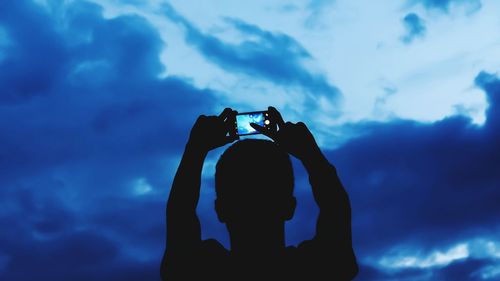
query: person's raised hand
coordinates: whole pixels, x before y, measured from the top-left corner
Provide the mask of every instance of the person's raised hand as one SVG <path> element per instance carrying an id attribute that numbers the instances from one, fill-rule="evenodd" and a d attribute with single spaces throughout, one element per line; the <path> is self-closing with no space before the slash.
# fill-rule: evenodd
<path id="1" fill-rule="evenodd" d="M 303 122 L 293 123 L 284 121 L 280 113 L 273 107 L 269 107 L 268 110 L 270 123 L 268 126 L 264 127 L 254 123 L 250 123 L 254 129 L 267 136 L 273 140 L 286 151 L 300 160 L 303 161 L 310 157 L 314 157 L 321 153 L 319 148 L 313 136 L 307 127 Z"/>
<path id="2" fill-rule="evenodd" d="M 196 121 L 191 131 L 188 143 L 190 147 L 205 153 L 211 150 L 232 142 L 238 138 L 230 132 L 234 127 L 234 118 L 237 112 L 229 108 L 225 108 L 219 116 L 210 116 L 200 115 Z"/>

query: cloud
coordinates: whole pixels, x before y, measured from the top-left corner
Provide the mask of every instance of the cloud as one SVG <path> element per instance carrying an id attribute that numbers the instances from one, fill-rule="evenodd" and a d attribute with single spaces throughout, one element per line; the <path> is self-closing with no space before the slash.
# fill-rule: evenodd
<path id="1" fill-rule="evenodd" d="M 350 141 L 338 149 L 327 153 L 336 165 L 340 176 L 351 196 L 353 211 L 353 231 L 355 247 L 360 257 L 379 256 L 392 250 L 398 252 L 404 249 L 424 250 L 452 244 L 477 237 L 494 237 L 500 226 L 496 218 L 500 215 L 497 199 L 500 195 L 497 184 L 500 180 L 500 155 L 498 150 L 500 122 L 500 81 L 495 75 L 482 72 L 475 79 L 476 85 L 485 91 L 489 102 L 486 123 L 480 127 L 472 124 L 470 119 L 462 116 L 453 116 L 434 123 L 426 124 L 403 120 L 394 120 L 388 123 L 367 122 L 357 124 L 366 134 Z"/>
<path id="2" fill-rule="evenodd" d="M 80 160 L 90 160 L 114 161 L 112 156 L 118 157 L 123 165 L 135 157 L 156 157 L 160 153 L 176 152 L 182 141 L 171 137 L 172 132 L 188 133 L 190 124 L 198 113 L 209 111 L 215 102 L 211 91 L 197 89 L 181 79 L 174 77 L 163 79 L 156 78 L 163 68 L 158 58 L 163 44 L 155 30 L 142 18 L 135 16 L 125 16 L 104 20 L 100 14 L 99 7 L 87 3 L 71 5 L 68 9 L 67 29 L 60 32 L 55 30 L 55 23 L 34 6 L 23 4 L 17 4 L 9 8 L 10 17 L 2 17 L 3 23 L 16 47 L 0 66 L 0 71 L 7 74 L 0 78 L 0 98 L 4 102 L 0 124 L 3 146 L 1 166 L 11 175 L 53 165 L 75 164 Z M 40 31 L 35 37 L 26 35 L 32 24 L 40 27 Z M 16 124 L 9 120 L 17 120 Z"/>
<path id="3" fill-rule="evenodd" d="M 447 265 L 455 261 L 460 260 L 466 259 L 469 255 L 468 244 L 458 244 L 450 249 L 443 251 L 436 251 L 429 255 L 425 257 L 415 256 L 400 256 L 384 257 L 378 262 L 383 266 L 390 268 L 426 268 L 430 267 Z"/>
<path id="4" fill-rule="evenodd" d="M 7 280 L 52 280 L 158 280 L 159 263 L 164 247 L 164 206 L 169 186 L 191 126 L 198 114 L 212 112 L 227 102 L 210 89 L 199 89 L 180 77 L 159 78 L 165 67 L 158 59 L 164 45 L 157 31 L 142 17 L 133 15 L 105 18 L 99 5 L 77 1 L 42 8 L 28 1 L 4 2 L 0 6 L 0 198 L 0 279 Z M 337 149 L 324 151 L 336 166 L 352 200 L 354 245 L 363 268 L 358 280 L 444 280 L 498 278 L 498 251 L 487 250 L 499 229 L 498 187 L 499 175 L 500 81 L 496 75 L 483 72 L 476 77 L 475 84 L 486 93 L 489 104 L 486 123 L 479 128 L 464 116 L 453 116 L 431 124 L 395 119 L 385 122 L 363 122 L 345 125 L 363 133 Z M 175 12 L 166 10 L 170 18 L 185 28 L 187 40 L 208 59 L 224 69 L 270 81 L 284 87 L 297 87 L 307 92 L 312 104 L 322 95 L 336 101 L 340 96 L 339 91 L 322 76 L 308 71 L 302 61 L 312 59 L 311 54 L 292 37 L 234 19 L 227 19 L 226 23 L 246 37 L 240 44 L 230 44 L 201 31 Z M 298 203 L 296 217 L 287 226 L 287 244 L 295 244 L 312 236 L 317 212 L 303 168 L 295 161 Z M 205 237 L 221 237 L 227 245 L 227 234 L 222 224 L 216 222 L 213 207 L 213 178 L 206 176 L 199 210 Z M 393 261 L 389 266 L 399 264 L 409 257 L 417 264 L 436 263 L 440 256 L 453 257 L 453 248 L 461 243 L 467 244 L 467 257 L 447 259 L 445 263 L 425 267 L 413 266 L 391 270 L 377 262 L 384 257 Z M 474 239 L 484 240 L 486 246 L 477 246 Z M 209 159 L 215 161 L 217 153 L 212 153 Z"/>
<path id="5" fill-rule="evenodd" d="M 306 28 L 314 28 L 322 26 L 321 21 L 320 22 L 321 17 L 325 12 L 326 9 L 330 8 L 334 5 L 336 1 L 334 0 L 310 0 L 306 7 L 306 8 L 309 12 L 309 14 L 306 19 L 305 24 Z"/>
<path id="6" fill-rule="evenodd" d="M 497 149 L 497 139 L 492 136 L 498 129 L 498 88 L 500 84 L 496 77 L 482 72 L 476 79 L 476 84 L 486 90 L 490 103 L 486 123 L 483 128 L 472 125 L 469 119 L 461 116 L 450 117 L 438 122 L 429 124 L 400 120 L 395 120 L 388 124 L 380 123 L 371 123 L 359 124 L 368 133 L 364 136 L 351 141 L 336 151 L 331 152 L 331 157 L 338 165 L 341 175 L 346 178 L 346 185 L 353 188 L 353 202 L 359 196 L 361 209 L 367 208 L 372 210 L 370 217 L 381 215 L 380 219 L 370 221 L 383 224 L 377 227 L 387 227 L 390 231 L 381 235 L 379 245 L 384 239 L 411 237 L 421 229 L 429 231 L 428 235 L 437 238 L 440 231 L 446 232 L 491 223 L 493 218 L 498 212 L 492 196 L 497 191 L 494 187 L 498 179 L 497 172 L 500 166 Z M 369 198 L 379 198 L 376 202 Z M 382 208 L 382 201 L 386 201 Z"/>
<path id="7" fill-rule="evenodd" d="M 417 14 L 413 13 L 408 13 L 403 19 L 404 26 L 406 30 L 406 34 L 405 35 L 401 37 L 401 39 L 405 44 L 409 44 L 410 43 L 415 39 L 424 37 L 424 36 L 426 32 L 426 27 L 424 22 Z"/>
<path id="8" fill-rule="evenodd" d="M 499 254 L 496 234 L 500 228 L 497 219 L 500 213 L 496 199 L 500 196 L 497 184 L 500 180 L 500 155 L 498 151 L 500 120 L 500 81 L 495 74 L 480 72 L 475 79 L 476 86 L 485 92 L 489 102 L 486 124 L 480 126 L 474 125 L 467 116 L 453 116 L 434 123 L 422 123 L 408 120 L 394 119 L 389 122 L 362 122 L 351 125 L 364 134 L 347 142 L 337 149 L 325 151 L 326 155 L 336 166 L 340 177 L 350 195 L 352 206 L 354 247 L 362 267 L 359 280 L 454 280 L 460 273 L 468 280 L 479 280 L 488 275 L 494 280 Z M 294 244 L 312 236 L 314 232 L 314 222 L 317 212 L 309 192 L 309 188 L 305 171 L 295 163 L 296 179 L 296 195 L 300 204 L 293 221 L 287 224 L 287 243 Z"/>
<path id="9" fill-rule="evenodd" d="M 459 280 L 496 280 L 500 272 L 500 260 L 499 241 L 487 241 L 483 239 L 477 239 L 457 244 L 447 250 L 437 249 L 433 250 L 432 253 L 425 253 L 421 250 L 413 251 L 413 254 L 407 254 L 412 251 L 405 247 L 400 249 L 383 257 L 379 261 L 362 264 L 361 268 L 361 272 L 357 280 L 440 280 L 448 281 Z"/>
<path id="10" fill-rule="evenodd" d="M 481 0 L 411 0 L 408 2 L 415 4 L 420 4 L 424 7 L 428 9 L 434 10 L 438 10 L 443 12 L 448 13 L 452 7 L 458 6 L 462 6 L 466 8 L 467 12 L 471 13 L 479 10 L 482 6 Z"/>
<path id="11" fill-rule="evenodd" d="M 454 262 L 446 266 L 429 269 L 415 269 L 415 268 L 396 271 L 384 271 L 372 266 L 365 265 L 361 266 L 360 275 L 355 279 L 361 281 L 404 280 L 414 281 L 419 280 L 435 280 L 450 281 L 459 280 L 468 281 L 491 280 L 495 280 L 495 279 L 481 273 L 483 268 L 488 268 L 495 265 L 495 261 L 488 259 L 466 259 Z"/>
<path id="12" fill-rule="evenodd" d="M 187 42 L 197 48 L 200 53 L 210 61 L 228 71 L 241 73 L 251 77 L 257 77 L 285 87 L 298 87 L 305 91 L 308 104 L 312 107 L 318 105 L 321 97 L 335 104 L 341 96 L 339 89 L 328 82 L 325 76 L 311 72 L 305 68 L 303 62 L 312 59 L 311 55 L 301 44 L 291 37 L 285 34 L 272 32 L 264 30 L 255 25 L 250 24 L 234 18 L 226 18 L 225 21 L 244 36 L 245 40 L 237 44 L 227 43 L 214 36 L 203 32 L 196 27 L 187 19 L 181 15 L 170 4 L 163 4 L 163 12 L 171 20 L 184 28 Z"/>
<path id="13" fill-rule="evenodd" d="M 209 89 L 198 89 L 179 77 L 158 78 L 164 67 L 158 58 L 164 44 L 157 32 L 144 18 L 136 15 L 127 15 L 105 19 L 100 6 L 82 1 L 42 7 L 28 0 L 0 4 L 0 24 L 2 32 L 0 71 L 0 153 L 0 203 L 3 207 L 0 211 L 0 279 L 5 280 L 153 280 L 159 277 L 159 263 L 164 247 L 164 207 L 167 188 L 173 172 L 170 161 L 181 153 L 192 123 L 200 113 L 212 113 L 218 107 L 214 92 Z M 220 96 L 217 102 L 225 103 Z"/>

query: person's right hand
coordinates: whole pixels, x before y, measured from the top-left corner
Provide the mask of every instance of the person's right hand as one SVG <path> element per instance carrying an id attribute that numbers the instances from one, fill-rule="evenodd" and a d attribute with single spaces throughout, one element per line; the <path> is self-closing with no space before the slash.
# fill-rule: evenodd
<path id="1" fill-rule="evenodd" d="M 255 123 L 251 123 L 252 127 L 261 133 L 267 136 L 276 142 L 279 146 L 283 147 L 286 151 L 302 161 L 312 157 L 315 157 L 321 154 L 320 150 L 313 136 L 307 127 L 303 122 L 293 123 L 284 121 L 280 113 L 273 107 L 268 107 L 269 118 L 271 122 L 266 128 Z"/>
<path id="2" fill-rule="evenodd" d="M 201 152 L 206 153 L 211 150 L 229 143 L 237 139 L 237 136 L 231 134 L 230 132 L 234 125 L 234 119 L 237 112 L 227 107 L 219 116 L 208 116 L 202 115 L 198 118 L 191 131 L 188 143 L 189 147 Z"/>

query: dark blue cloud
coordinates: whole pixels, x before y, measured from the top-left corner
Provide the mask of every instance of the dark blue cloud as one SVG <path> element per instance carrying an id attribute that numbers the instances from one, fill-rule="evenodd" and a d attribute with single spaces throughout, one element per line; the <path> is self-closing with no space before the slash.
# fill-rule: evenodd
<path id="1" fill-rule="evenodd" d="M 406 34 L 400 38 L 402 41 L 407 44 L 411 43 L 413 40 L 417 38 L 421 38 L 425 35 L 426 31 L 426 27 L 424 22 L 417 14 L 413 13 L 408 13 L 403 19 L 403 23 L 406 30 Z"/>
<path id="2" fill-rule="evenodd" d="M 496 76 L 482 72 L 476 77 L 476 84 L 486 92 L 489 103 L 486 123 L 482 126 L 473 125 L 470 119 L 462 116 L 455 116 L 430 124 L 423 124 L 411 121 L 395 120 L 388 124 L 380 123 L 357 124 L 366 135 L 350 141 L 339 149 L 329 152 L 329 158 L 337 165 L 339 174 L 351 195 L 353 211 L 353 228 L 354 242 L 360 256 L 374 256 L 388 254 L 392 251 L 413 249 L 415 253 L 450 247 L 462 241 L 467 241 L 474 237 L 483 237 L 487 239 L 497 239 L 496 234 L 500 228 L 498 221 L 500 210 L 498 205 L 500 174 L 499 132 L 500 128 L 500 81 Z M 446 278 L 442 280 L 455 280 Z"/>
<path id="3" fill-rule="evenodd" d="M 179 78 L 157 79 L 163 68 L 158 58 L 162 43 L 154 29 L 144 20 L 136 16 L 125 16 L 108 20 L 102 18 L 98 7 L 87 4 L 76 4 L 69 8 L 68 29 L 58 33 L 49 17 L 38 10 L 33 17 L 46 18 L 46 22 L 32 22 L 29 11 L 37 9 L 27 4 L 17 4 L 8 8 L 10 16 L 1 18 L 14 46 L 0 66 L 0 71 L 5 74 L 0 77 L 0 97 L 3 101 L 0 124 L 3 143 L 2 160 L 0 164 L 11 176 L 21 169 L 23 173 L 39 168 L 95 158 L 105 161 L 117 161 L 118 165 L 126 165 L 127 159 L 149 155 L 156 158 L 157 153 L 176 151 L 183 141 L 170 137 L 173 132 L 189 132 L 185 125 L 194 119 L 192 113 L 210 109 L 214 102 L 212 94 L 209 90 L 197 90 Z M 41 31 L 38 35 L 32 37 L 25 35 L 31 24 L 38 26 Z M 120 160 L 113 160 L 109 155 L 120 156 Z M 181 115 L 176 109 L 182 109 Z"/>
<path id="4" fill-rule="evenodd" d="M 325 77 L 319 74 L 313 74 L 302 65 L 303 60 L 312 58 L 308 51 L 294 39 L 286 34 L 270 32 L 262 29 L 255 25 L 250 24 L 237 19 L 227 18 L 226 22 L 249 39 L 237 44 L 226 43 L 214 36 L 202 32 L 187 19 L 178 13 L 171 5 L 165 4 L 163 7 L 164 13 L 169 19 L 185 28 L 187 42 L 197 48 L 200 53 L 218 66 L 230 71 L 236 71 L 247 75 L 264 79 L 279 85 L 286 86 L 300 87 L 308 93 L 309 102 L 313 106 L 315 100 L 322 96 L 333 102 L 337 101 L 341 96 L 340 92 L 335 86 L 330 84 Z"/>
<path id="5" fill-rule="evenodd" d="M 164 206 L 169 186 L 190 127 L 198 114 L 211 112 L 226 101 L 216 97 L 210 89 L 198 89 L 179 77 L 158 78 L 164 67 L 158 58 L 164 44 L 155 29 L 142 17 L 131 15 L 105 19 L 99 6 L 80 1 L 63 6 L 56 5 L 44 8 L 27 1 L 2 1 L 0 5 L 0 25 L 10 43 L 1 45 L 0 76 L 0 259 L 0 280 L 159 280 L 158 268 L 164 245 Z M 497 202 L 500 165 L 500 81 L 494 74 L 480 73 L 475 84 L 486 92 L 489 104 L 486 124 L 478 127 L 465 117 L 455 116 L 428 125 L 401 119 L 387 123 L 367 122 L 350 125 L 365 134 L 334 150 L 324 151 L 335 165 L 352 199 L 354 246 L 363 265 L 359 280 L 414 279 L 431 275 L 430 280 L 475 280 L 477 272 L 495 263 L 491 260 L 471 257 L 432 269 L 410 269 L 391 272 L 365 261 L 365 257 L 378 257 L 405 249 L 426 252 L 449 247 L 472 238 L 494 239 L 500 228 L 497 221 L 500 211 Z M 283 34 L 273 33 L 234 19 L 227 20 L 235 29 L 258 39 L 233 46 L 201 32 L 184 19 L 172 12 L 169 16 L 187 28 L 188 40 L 208 58 L 224 68 L 269 80 L 281 85 L 302 87 L 310 92 L 338 97 L 338 91 L 323 78 L 311 74 L 301 67 L 300 60 L 310 58 L 310 54 L 293 39 Z M 296 168 L 298 207 L 295 219 L 287 225 L 287 240 L 290 245 L 312 236 L 317 212 L 307 182 L 305 171 L 294 161 Z M 223 225 L 216 222 L 213 210 L 213 178 L 207 176 L 198 210 L 206 237 L 227 237 Z M 138 181 L 151 185 L 151 193 L 139 195 L 134 193 Z"/>
<path id="6" fill-rule="evenodd" d="M 455 262 L 444 268 L 437 270 L 436 274 L 440 280 L 456 280 L 473 281 L 486 280 L 491 278 L 483 278 L 481 275 L 481 270 L 490 266 L 494 266 L 498 264 L 494 260 L 486 259 L 478 259 L 472 258 L 464 260 Z"/>
<path id="7" fill-rule="evenodd" d="M 0 26 L 10 42 L 2 45 L 0 67 L 0 202 L 2 206 L 0 212 L 0 280 L 154 280 L 159 278 L 158 266 L 164 247 L 164 202 L 173 171 L 168 160 L 181 152 L 190 127 L 200 112 L 212 112 L 217 106 L 212 90 L 196 88 L 179 77 L 158 78 L 164 68 L 159 59 L 163 44 L 156 30 L 143 18 L 131 14 L 104 20 L 101 7 L 80 0 L 63 6 L 57 5 L 42 7 L 29 1 L 0 2 Z M 134 185 L 141 180 L 152 186 L 151 194 L 136 195 Z"/>

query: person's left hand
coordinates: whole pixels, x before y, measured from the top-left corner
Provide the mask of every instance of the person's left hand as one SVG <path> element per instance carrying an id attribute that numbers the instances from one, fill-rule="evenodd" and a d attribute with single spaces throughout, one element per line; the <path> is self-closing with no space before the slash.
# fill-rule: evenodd
<path id="1" fill-rule="evenodd" d="M 237 139 L 236 135 L 231 134 L 231 132 L 234 128 L 234 119 L 237 112 L 229 108 L 225 108 L 219 116 L 210 116 L 200 115 L 196 121 L 191 131 L 188 143 L 189 146 L 195 149 L 205 153 L 211 150 L 232 142 Z"/>
<path id="2" fill-rule="evenodd" d="M 293 123 L 284 121 L 281 115 L 276 108 L 270 106 L 268 109 L 269 117 L 271 122 L 269 126 L 264 127 L 254 123 L 249 124 L 257 131 L 267 136 L 273 140 L 286 151 L 297 158 L 302 161 L 306 161 L 310 158 L 317 158 L 321 155 L 321 151 L 318 146 L 312 134 L 308 128 L 303 122 Z"/>

